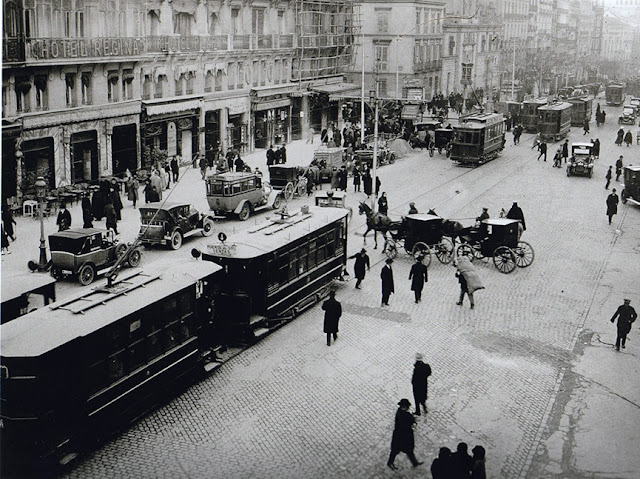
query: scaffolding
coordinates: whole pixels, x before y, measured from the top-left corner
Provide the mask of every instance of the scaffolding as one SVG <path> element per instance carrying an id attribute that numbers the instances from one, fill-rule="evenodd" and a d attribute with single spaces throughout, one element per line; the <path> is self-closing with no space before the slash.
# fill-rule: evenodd
<path id="1" fill-rule="evenodd" d="M 350 73 L 354 63 L 354 57 L 359 25 L 357 21 L 356 8 L 353 0 L 296 0 L 296 31 L 298 39 L 296 72 L 293 74 L 300 80 L 311 80 L 329 76 Z"/>

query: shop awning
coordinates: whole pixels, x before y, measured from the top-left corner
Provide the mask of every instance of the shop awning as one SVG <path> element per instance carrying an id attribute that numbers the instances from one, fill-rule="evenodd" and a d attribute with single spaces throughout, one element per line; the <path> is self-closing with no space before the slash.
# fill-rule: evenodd
<path id="1" fill-rule="evenodd" d="M 269 100 L 257 102 L 253 102 L 252 109 L 255 111 L 261 111 L 278 108 L 286 107 L 291 105 L 291 98 L 282 98 L 284 99 Z"/>
<path id="2" fill-rule="evenodd" d="M 189 100 L 169 103 L 157 104 L 148 104 L 143 102 L 148 116 L 164 115 L 185 112 L 198 109 L 200 105 L 200 100 L 198 99 Z"/>
<path id="3" fill-rule="evenodd" d="M 360 97 L 361 93 L 361 87 L 362 86 L 350 83 L 338 82 L 340 83 L 333 83 L 322 85 L 314 86 L 310 89 L 317 93 L 328 94 L 330 102 L 343 98 L 349 98 Z"/>
<path id="4" fill-rule="evenodd" d="M 260 98 L 275 95 L 291 94 L 299 90 L 300 88 L 299 84 L 295 83 L 288 83 L 274 86 L 254 87 L 252 89 L 252 93 L 255 97 Z"/>

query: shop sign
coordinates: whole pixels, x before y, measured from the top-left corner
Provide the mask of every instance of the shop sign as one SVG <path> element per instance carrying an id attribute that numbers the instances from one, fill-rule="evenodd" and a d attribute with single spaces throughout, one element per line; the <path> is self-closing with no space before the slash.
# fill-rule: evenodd
<path id="1" fill-rule="evenodd" d="M 115 38 L 73 39 L 54 38 L 50 39 L 32 39 L 27 45 L 29 58 L 40 59 L 75 58 L 92 57 L 135 56 L 143 54 L 146 52 L 145 44 L 143 38 Z"/>

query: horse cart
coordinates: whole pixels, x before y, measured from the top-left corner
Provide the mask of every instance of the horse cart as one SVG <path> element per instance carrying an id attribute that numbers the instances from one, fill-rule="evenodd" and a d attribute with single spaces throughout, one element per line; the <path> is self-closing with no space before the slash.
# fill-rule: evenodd
<path id="1" fill-rule="evenodd" d="M 457 245 L 455 251 L 455 257 L 465 256 L 472 260 L 492 257 L 495 267 L 502 273 L 510 273 L 517 267 L 528 267 L 534 261 L 534 250 L 530 244 L 519 240 L 519 220 L 500 218 L 490 218 L 482 221 L 479 228 L 468 228 L 466 232 L 459 236 L 462 243 Z"/>
<path id="2" fill-rule="evenodd" d="M 304 172 L 300 167 L 279 165 L 269 166 L 270 184 L 273 189 L 276 190 L 282 191 L 286 201 L 291 201 L 296 193 L 299 196 L 305 196 L 307 189 L 307 178 L 303 177 Z"/>
<path id="3" fill-rule="evenodd" d="M 390 236 L 385 239 L 385 252 L 389 258 L 395 258 L 401 247 L 415 258 L 422 257 L 423 264 L 428 267 L 434 254 L 442 264 L 449 264 L 453 258 L 454 245 L 450 238 L 443 236 L 443 219 L 437 215 L 417 213 L 404 216 L 397 229 L 390 228 Z"/>

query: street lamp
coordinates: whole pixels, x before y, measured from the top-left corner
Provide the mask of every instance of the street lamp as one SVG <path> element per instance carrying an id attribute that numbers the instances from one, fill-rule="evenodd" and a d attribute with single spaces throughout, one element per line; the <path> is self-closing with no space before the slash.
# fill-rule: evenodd
<path id="1" fill-rule="evenodd" d="M 40 243 L 39 250 L 40 248 L 39 261 L 37 267 L 38 271 L 42 272 L 46 271 L 48 262 L 47 258 L 45 238 L 44 232 L 43 213 L 44 208 L 43 205 L 47 190 L 47 184 L 43 177 L 39 176 L 35 182 L 36 192 L 38 200 L 40 223 Z"/>
<path id="2" fill-rule="evenodd" d="M 378 195 L 377 186 L 377 175 L 376 171 L 377 169 L 378 147 L 378 120 L 379 116 L 378 93 L 378 87 L 377 74 L 376 77 L 376 90 L 370 90 L 370 101 L 375 102 L 374 125 L 374 145 L 372 166 L 373 172 L 373 192 L 374 196 L 373 207 L 373 211 L 377 213 L 377 199 Z"/>

